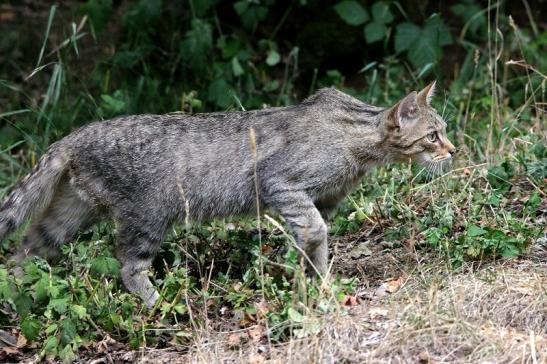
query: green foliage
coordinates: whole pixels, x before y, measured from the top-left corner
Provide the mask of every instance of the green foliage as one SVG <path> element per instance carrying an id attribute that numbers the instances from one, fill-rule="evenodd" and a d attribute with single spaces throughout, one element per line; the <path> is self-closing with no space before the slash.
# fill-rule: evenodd
<path id="1" fill-rule="evenodd" d="M 443 54 L 442 48 L 453 43 L 452 36 L 447 26 L 439 15 L 433 15 L 421 26 L 413 22 L 405 21 L 396 25 L 394 41 L 394 48 L 397 53 L 405 52 L 408 59 L 415 68 L 423 70 L 427 66 L 437 66 Z M 360 26 L 366 23 L 363 32 L 366 42 L 370 44 L 386 39 L 389 33 L 390 24 L 396 19 L 391 9 L 390 3 L 383 1 L 376 1 L 372 4 L 370 12 L 373 16 L 369 16 L 369 12 L 357 1 L 342 1 L 333 7 L 343 21 L 352 26 Z M 484 18 L 474 16 L 477 5 L 466 2 L 451 7 L 454 13 L 461 16 L 472 25 L 472 31 L 474 35 Z"/>
<path id="2" fill-rule="evenodd" d="M 181 44 L 181 57 L 188 63 L 190 67 L 196 71 L 202 70 L 207 64 L 208 55 L 213 46 L 212 29 L 211 25 L 208 23 L 199 19 L 192 19 L 192 28 L 185 34 L 185 38 Z"/>
<path id="3" fill-rule="evenodd" d="M 372 11 L 372 21 L 365 26 L 364 30 L 365 38 L 368 43 L 373 43 L 384 39 L 387 34 L 388 30 L 387 26 L 394 20 L 394 16 L 390 9 L 389 5 L 385 2 L 381 1 L 376 1 L 372 6 L 371 13 Z"/>
<path id="4" fill-rule="evenodd" d="M 359 2 L 352 0 L 345 0 L 335 5 L 334 8 L 340 17 L 347 23 L 351 25 L 358 26 L 363 24 L 368 21 L 370 17 L 367 11 Z"/>
<path id="5" fill-rule="evenodd" d="M 464 26 L 468 27 L 470 33 L 474 36 L 485 33 L 487 24 L 485 13 L 481 7 L 473 0 L 462 0 L 461 2 L 451 6 L 450 8 L 453 13 L 458 16 L 461 17 L 464 22 Z"/>
<path id="6" fill-rule="evenodd" d="M 252 30 L 255 30 L 258 24 L 265 19 L 268 14 L 268 7 L 264 6 L 245 0 L 241 0 L 234 3 L 234 8 L 238 15 L 239 15 L 242 22 L 245 27 Z"/>
<path id="7" fill-rule="evenodd" d="M 417 68 L 421 68 L 430 63 L 435 64 L 439 62 L 442 56 L 442 48 L 453 43 L 453 40 L 450 31 L 439 16 L 435 15 L 428 19 L 422 27 L 415 24 L 406 22 L 398 25 L 395 34 L 395 51 L 399 53 L 406 51 L 407 56 L 410 62 Z"/>
<path id="8" fill-rule="evenodd" d="M 112 10 L 112 0 L 90 0 L 81 6 L 80 10 L 82 14 L 86 14 L 89 16 L 93 29 L 97 33 L 102 33 L 106 26 L 111 16 Z"/>

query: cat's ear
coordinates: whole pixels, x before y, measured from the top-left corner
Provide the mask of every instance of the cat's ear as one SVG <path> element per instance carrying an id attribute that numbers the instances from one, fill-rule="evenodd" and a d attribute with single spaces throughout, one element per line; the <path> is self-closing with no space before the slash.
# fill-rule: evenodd
<path id="1" fill-rule="evenodd" d="M 413 91 L 395 105 L 392 110 L 391 114 L 391 118 L 393 123 L 395 127 L 399 128 L 403 128 L 409 124 L 414 118 L 415 114 L 418 109 L 417 98 L 417 92 Z"/>
<path id="2" fill-rule="evenodd" d="M 431 83 L 418 93 L 418 104 L 421 106 L 429 106 L 431 102 L 431 100 L 435 93 L 436 85 L 436 81 L 434 81 Z"/>

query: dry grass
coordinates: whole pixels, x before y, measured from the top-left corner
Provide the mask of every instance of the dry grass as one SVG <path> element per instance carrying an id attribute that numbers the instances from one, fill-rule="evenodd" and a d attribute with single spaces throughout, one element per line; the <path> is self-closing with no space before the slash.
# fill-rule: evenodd
<path id="1" fill-rule="evenodd" d="M 410 363 L 547 363 L 547 256 L 508 262 L 495 262 L 477 269 L 457 273 L 449 271 L 441 260 L 415 257 L 417 261 L 404 263 L 403 270 L 404 283 L 400 290 L 388 297 L 362 300 L 361 304 L 319 318 L 321 332 L 301 339 L 295 338 L 283 344 L 269 345 L 265 338 L 259 341 L 247 337 L 254 327 L 239 331 L 239 336 L 248 338 L 244 344 L 234 346 L 230 339 L 234 332 L 201 332 L 182 353 L 172 349 L 135 352 L 129 358 L 125 352 L 125 360 L 148 362 L 185 363 Z M 379 284 L 373 284 L 364 295 L 370 297 Z"/>

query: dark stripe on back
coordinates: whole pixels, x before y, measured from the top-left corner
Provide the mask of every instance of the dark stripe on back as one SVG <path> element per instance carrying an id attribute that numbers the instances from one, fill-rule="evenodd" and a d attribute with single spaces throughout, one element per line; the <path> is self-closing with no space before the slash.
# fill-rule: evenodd
<path id="1" fill-rule="evenodd" d="M 16 224 L 14 219 L 10 218 L 9 218 L 4 221 L 5 225 L 6 224 L 8 231 L 11 231 L 15 229 L 16 228 Z"/>

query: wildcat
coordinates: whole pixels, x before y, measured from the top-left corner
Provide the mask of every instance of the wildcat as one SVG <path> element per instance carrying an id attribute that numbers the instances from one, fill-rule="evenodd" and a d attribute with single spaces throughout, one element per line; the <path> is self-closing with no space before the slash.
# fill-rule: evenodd
<path id="1" fill-rule="evenodd" d="M 429 104 L 436 84 L 432 83 L 420 92 L 412 92 L 389 109 L 371 106 L 333 88 L 323 89 L 297 105 L 244 112 L 227 112 L 189 115 L 181 114 L 127 116 L 90 124 L 77 130 L 51 146 L 30 174 L 15 187 L 0 209 L 0 241 L 32 216 L 33 220 L 20 246 L 7 264 L 18 265 L 27 257 L 39 256 L 52 260 L 58 257 L 60 246 L 74 239 L 78 232 L 102 219 L 113 219 L 117 227 L 117 256 L 122 264 L 122 279 L 128 290 L 139 294 L 149 307 L 160 297 L 146 273 L 168 229 L 174 222 L 188 219 L 198 222 L 218 217 L 256 213 L 257 206 L 279 212 L 287 223 L 314 270 L 323 276 L 328 269 L 327 226 L 324 219 L 359 182 L 364 173 L 372 166 L 380 163 L 413 160 L 437 169 L 449 164 L 456 149 L 446 137 L 446 124 Z M 254 140 L 249 138 L 251 128 Z"/>

